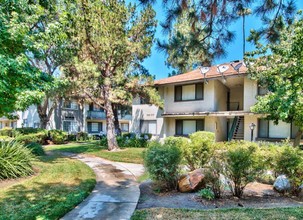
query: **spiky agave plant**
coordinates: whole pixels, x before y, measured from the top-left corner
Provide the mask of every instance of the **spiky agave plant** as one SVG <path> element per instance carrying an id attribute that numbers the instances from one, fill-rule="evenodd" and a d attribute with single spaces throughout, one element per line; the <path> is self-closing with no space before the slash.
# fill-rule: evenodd
<path id="1" fill-rule="evenodd" d="M 4 142 L 0 142 L 0 180 L 14 178 L 27 176 L 32 174 L 33 173 L 32 162 L 34 160 L 35 156 L 32 154 L 30 149 L 27 149 L 22 143 L 12 140 L 14 141 Z"/>

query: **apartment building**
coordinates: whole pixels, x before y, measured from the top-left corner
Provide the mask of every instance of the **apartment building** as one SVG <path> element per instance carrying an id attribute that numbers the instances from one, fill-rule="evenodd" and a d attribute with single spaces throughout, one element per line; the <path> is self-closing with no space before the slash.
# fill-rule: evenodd
<path id="1" fill-rule="evenodd" d="M 233 139 L 244 140 L 279 140 L 287 138 L 293 139 L 298 129 L 292 123 L 288 124 L 281 121 L 277 126 L 271 121 L 264 120 L 264 115 L 252 113 L 250 109 L 256 102 L 256 96 L 264 94 L 266 90 L 258 86 L 256 81 L 251 80 L 247 74 L 247 69 L 241 61 L 236 61 L 231 63 L 227 63 L 210 67 L 203 67 L 190 72 L 162 79 L 155 81 L 155 85 L 164 101 L 164 108 L 160 109 L 153 105 L 142 103 L 137 98 L 133 104 L 132 131 L 140 133 L 148 132 L 159 138 L 164 138 L 170 136 L 186 136 L 194 132 L 202 130 L 214 132 L 216 136 L 216 141 L 225 141 Z"/>
<path id="2" fill-rule="evenodd" d="M 72 100 L 62 100 L 58 103 L 57 107 L 54 111 L 50 120 L 47 126 L 47 129 L 57 129 L 65 131 L 71 133 L 76 133 L 81 131 L 86 132 L 90 134 L 106 134 L 106 118 L 105 111 L 101 108 L 91 103 L 79 104 L 76 100 L 70 99 Z M 36 128 L 40 127 L 40 121 L 36 106 L 32 105 L 25 111 L 21 112 L 17 112 L 19 119 L 14 122 L 16 127 L 31 127 Z M 121 106 L 118 109 L 118 116 L 120 127 L 123 132 L 129 132 L 131 120 L 132 118 L 131 107 Z"/>

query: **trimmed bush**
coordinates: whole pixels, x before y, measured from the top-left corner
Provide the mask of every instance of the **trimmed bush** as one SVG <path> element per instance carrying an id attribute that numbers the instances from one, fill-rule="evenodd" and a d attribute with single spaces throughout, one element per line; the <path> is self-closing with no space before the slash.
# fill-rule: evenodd
<path id="1" fill-rule="evenodd" d="M 34 156 L 29 149 L 26 148 L 22 143 L 15 141 L 11 141 L 9 142 L 0 142 L 0 179 L 7 179 L 27 176 L 33 174 L 32 163 Z"/>
<path id="2" fill-rule="evenodd" d="M 77 141 L 77 134 L 68 134 L 67 141 Z"/>
<path id="3" fill-rule="evenodd" d="M 43 149 L 41 144 L 35 142 L 31 142 L 33 143 L 30 143 L 24 146 L 29 149 L 30 149 L 33 154 L 38 156 L 42 156 L 45 155 L 44 149 Z"/>
<path id="4" fill-rule="evenodd" d="M 207 164 L 210 160 L 214 153 L 215 147 L 215 134 L 211 132 L 199 131 L 200 132 L 196 132 L 189 135 L 190 139 L 191 142 L 187 145 L 183 145 L 182 152 L 182 154 L 187 164 L 191 170 L 195 170 L 196 169 L 201 168 Z"/>
<path id="5" fill-rule="evenodd" d="M 231 191 L 233 195 L 240 198 L 243 193 L 243 191 L 247 184 L 254 181 L 258 175 L 264 171 L 264 166 L 263 155 L 259 154 L 258 148 L 257 144 L 251 142 L 239 141 L 233 141 L 226 144 L 228 149 L 223 153 L 224 167 L 223 173 L 226 177 L 230 179 L 229 186 Z"/>
<path id="6" fill-rule="evenodd" d="M 18 135 L 16 138 L 17 141 L 20 142 L 21 142 L 26 145 L 27 144 L 34 142 L 41 144 L 45 144 L 48 137 L 46 133 L 43 130 L 42 132 L 30 134 L 24 135 Z"/>
<path id="7" fill-rule="evenodd" d="M 189 139 L 184 137 L 175 137 L 171 136 L 166 138 L 165 137 L 164 144 L 166 145 L 170 145 L 178 147 L 183 153 L 183 150 L 189 146 Z"/>
<path id="8" fill-rule="evenodd" d="M 24 135 L 37 133 L 43 132 L 47 132 L 47 130 L 39 128 L 25 127 L 23 128 L 15 128 L 14 131 L 14 136 L 18 136 L 16 135 L 20 134 Z"/>
<path id="9" fill-rule="evenodd" d="M 175 146 L 169 145 L 162 145 L 158 142 L 151 142 L 145 153 L 144 158 L 145 167 L 146 167 L 152 179 L 158 183 L 159 185 L 163 186 L 167 189 L 177 189 L 177 181 L 179 174 L 179 166 L 181 159 L 181 152 L 179 148 Z"/>
<path id="10" fill-rule="evenodd" d="M 89 138 L 88 133 L 84 132 L 78 132 L 76 136 L 76 140 L 79 141 L 85 141 L 89 140 Z"/>
<path id="11" fill-rule="evenodd" d="M 218 155 L 213 155 L 215 156 L 211 159 L 209 168 L 207 169 L 206 170 L 205 177 L 206 185 L 211 189 L 214 194 L 214 197 L 217 198 L 221 198 L 222 193 L 224 189 L 224 185 L 220 178 L 220 173 L 224 172 L 223 171 L 223 163 L 221 159 L 220 159 Z"/>
<path id="12" fill-rule="evenodd" d="M 140 138 L 142 138 L 146 140 L 150 140 L 152 138 L 152 134 L 148 133 L 142 133 L 141 135 L 140 133 Z"/>
<path id="13" fill-rule="evenodd" d="M 291 185 L 291 194 L 298 196 L 302 189 L 300 187 L 302 183 L 303 177 L 303 151 L 298 148 L 288 146 L 283 148 L 283 150 L 277 158 L 277 162 L 276 171 L 277 172 L 281 174 L 285 174 L 289 180 Z"/>
<path id="14" fill-rule="evenodd" d="M 68 137 L 68 133 L 61 130 L 57 130 L 53 129 L 55 130 L 50 130 L 49 132 L 49 136 L 51 140 L 54 144 L 62 144 L 66 142 Z"/>

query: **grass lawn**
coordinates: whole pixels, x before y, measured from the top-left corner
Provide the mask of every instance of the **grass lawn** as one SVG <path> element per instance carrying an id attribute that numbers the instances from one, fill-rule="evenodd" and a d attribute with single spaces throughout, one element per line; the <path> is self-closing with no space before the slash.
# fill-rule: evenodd
<path id="1" fill-rule="evenodd" d="M 97 142 L 92 142 L 90 143 L 72 143 L 61 145 L 57 145 L 45 146 L 46 151 L 47 150 L 51 150 L 55 152 L 60 152 L 60 151 L 64 152 L 79 153 L 84 153 L 89 155 L 93 155 L 99 157 L 113 161 L 122 162 L 134 163 L 143 164 L 143 158 L 142 154 L 145 148 L 127 148 L 120 150 L 122 151 L 110 152 L 97 144 L 99 143 Z"/>
<path id="2" fill-rule="evenodd" d="M 234 219 L 249 220 L 253 219 L 256 220 L 284 220 L 288 219 L 295 220 L 303 219 L 303 207 L 299 208 L 286 208 L 264 209 L 247 209 L 244 208 L 240 209 L 232 209 L 210 210 L 199 210 L 177 209 L 157 208 L 141 210 L 136 210 L 131 219 L 133 220 L 156 219 L 168 220 L 173 219 L 180 219 L 184 220 L 186 219 L 191 220 L 196 219 L 219 220 L 236 220 Z"/>
<path id="3" fill-rule="evenodd" d="M 95 185 L 95 175 L 91 169 L 86 165 L 79 161 L 51 156 L 39 157 L 34 165 L 39 171 L 37 175 L 29 178 L 14 181 L 14 184 L 10 184 L 9 186 L 0 187 L 0 220 L 9 219 L 58 219 L 73 208 L 87 197 Z"/>

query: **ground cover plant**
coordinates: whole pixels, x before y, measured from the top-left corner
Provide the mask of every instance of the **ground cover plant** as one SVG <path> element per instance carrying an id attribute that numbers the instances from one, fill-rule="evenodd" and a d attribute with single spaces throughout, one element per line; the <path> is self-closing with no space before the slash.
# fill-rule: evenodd
<path id="1" fill-rule="evenodd" d="M 13 219 L 17 220 L 28 219 L 58 219 L 73 208 L 85 198 L 86 198 L 93 188 L 95 184 L 95 175 L 91 169 L 82 162 L 74 160 L 61 158 L 54 156 L 44 156 L 37 160 L 34 164 L 36 170 L 40 170 L 35 175 L 29 178 L 19 180 L 8 186 L 0 187 L 0 219 Z"/>
<path id="2" fill-rule="evenodd" d="M 22 143 L 15 141 L 11 141 L 7 142 L 0 142 L 0 180 L 21 177 L 28 176 L 32 174 L 33 174 L 33 170 L 32 163 L 34 159 L 34 155 L 32 154 L 30 149 L 26 148 Z"/>

